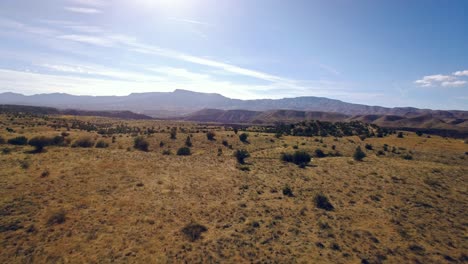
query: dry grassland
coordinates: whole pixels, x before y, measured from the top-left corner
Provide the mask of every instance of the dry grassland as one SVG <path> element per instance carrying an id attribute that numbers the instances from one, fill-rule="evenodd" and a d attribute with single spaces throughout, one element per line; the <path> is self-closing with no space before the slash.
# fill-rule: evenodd
<path id="1" fill-rule="evenodd" d="M 9 148 L 0 155 L 0 263 L 302 263 L 466 263 L 468 259 L 467 229 L 468 225 L 468 145 L 461 140 L 421 136 L 406 132 L 404 139 L 393 135 L 382 138 L 368 138 L 362 141 L 357 137 L 334 138 L 276 137 L 272 134 L 249 132 L 249 144 L 242 143 L 234 132 L 218 128 L 196 128 L 197 124 L 156 121 L 124 121 L 92 117 L 79 119 L 99 123 L 125 122 L 132 126 L 156 127 L 157 133 L 144 136 L 150 144 L 148 153 L 133 149 L 133 135 L 116 135 L 115 142 L 96 133 L 72 129 L 68 132 L 72 142 L 81 136 L 90 135 L 95 139 L 103 139 L 111 145 L 106 149 L 49 146 L 44 153 L 30 154 L 31 146 L 0 145 L 0 152 Z M 66 130 L 49 128 L 50 120 L 28 117 L 11 119 L 4 115 L 0 117 L 0 136 L 7 139 L 22 135 L 29 138 L 39 135 L 55 136 Z M 339 151 L 343 156 L 315 158 L 304 170 L 291 163 L 281 162 L 280 156 L 282 152 L 294 153 L 295 148 L 313 153 L 318 147 L 326 153 Z M 175 156 L 178 148 L 183 146 L 188 134 L 178 131 L 176 140 L 169 139 L 169 127 L 181 127 L 192 131 L 192 156 Z M 331 212 L 318 208 L 314 201 L 317 194 L 324 194 L 335 208 Z M 243 148 L 251 154 L 243 167 L 237 164 L 233 151 Z M 206 228 L 205 232 L 188 236 L 181 230 L 189 224 L 198 224 Z M 359 144 L 368 156 L 362 162 L 354 161 L 351 155 Z M 215 129 L 216 141 L 209 141 L 202 130 Z M 283 195 L 283 189 L 288 186 L 293 195 Z M 233 149 L 223 146 L 222 140 L 227 140 Z M 162 155 L 163 150 L 170 150 L 172 155 Z M 364 144 L 372 144 L 373 150 L 366 149 Z M 403 155 L 411 155 L 411 160 L 402 159 Z M 10 133 L 6 131 L 7 126 L 15 131 Z M 388 144 L 388 151 L 383 151 L 384 144 Z M 381 150 L 385 155 L 376 155 Z"/>

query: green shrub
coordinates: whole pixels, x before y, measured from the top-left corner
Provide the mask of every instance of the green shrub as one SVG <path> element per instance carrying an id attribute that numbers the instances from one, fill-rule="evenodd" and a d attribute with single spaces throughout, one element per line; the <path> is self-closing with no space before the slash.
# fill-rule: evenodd
<path id="1" fill-rule="evenodd" d="M 400 138 L 404 138 L 403 132 L 398 132 L 397 137 Z"/>
<path id="2" fill-rule="evenodd" d="M 215 139 L 216 134 L 214 132 L 210 131 L 206 134 L 208 140 L 212 141 L 216 140 Z"/>
<path id="3" fill-rule="evenodd" d="M 366 156 L 366 155 L 362 150 L 360 146 L 358 146 L 355 151 L 353 155 L 354 160 L 358 161 L 362 161 Z"/>
<path id="4" fill-rule="evenodd" d="M 72 145 L 73 148 L 78 148 L 76 147 L 83 148 L 90 148 L 94 146 L 94 142 L 92 138 L 88 136 L 84 136 L 86 137 L 82 137 L 76 140 L 75 141 Z"/>
<path id="5" fill-rule="evenodd" d="M 370 144 L 365 144 L 365 148 L 368 150 L 373 150 L 373 146 Z"/>
<path id="6" fill-rule="evenodd" d="M 109 147 L 109 143 L 107 143 L 107 142 L 103 140 L 99 140 L 96 144 L 95 147 L 98 148 L 105 148 Z"/>
<path id="7" fill-rule="evenodd" d="M 147 140 L 140 136 L 139 136 L 134 139 L 134 148 L 145 152 L 149 150 L 149 144 Z"/>
<path id="8" fill-rule="evenodd" d="M 53 143 L 53 139 L 43 136 L 38 136 L 33 138 L 28 141 L 28 144 L 34 147 L 36 147 L 35 148 L 34 152 L 38 153 L 43 151 L 45 149 L 43 148 L 50 145 Z"/>
<path id="9" fill-rule="evenodd" d="M 245 159 L 249 157 L 250 157 L 250 155 L 248 151 L 244 149 L 240 149 L 240 150 L 235 151 L 234 155 L 236 158 L 238 162 L 238 163 L 243 164 L 245 163 Z"/>
<path id="10" fill-rule="evenodd" d="M 227 140 L 223 140 L 222 143 L 223 146 L 228 147 L 229 145 Z"/>
<path id="11" fill-rule="evenodd" d="M 243 133 L 239 135 L 239 138 L 241 142 L 245 143 L 249 142 L 247 140 L 249 135 L 247 133 Z"/>
<path id="12" fill-rule="evenodd" d="M 67 142 L 65 141 L 65 137 L 61 136 L 54 136 L 51 140 L 51 145 L 56 146 L 62 146 L 66 145 Z"/>
<path id="13" fill-rule="evenodd" d="M 190 148 L 186 147 L 182 147 L 177 150 L 177 155 L 182 156 L 187 156 L 191 155 L 191 151 Z"/>
<path id="14" fill-rule="evenodd" d="M 327 211 L 331 211 L 334 210 L 334 207 L 330 202 L 326 196 L 322 194 L 317 194 L 319 195 L 316 195 L 314 200 L 315 202 L 316 207 Z"/>
<path id="15" fill-rule="evenodd" d="M 12 145 L 27 145 L 28 141 L 28 139 L 24 136 L 20 136 L 18 137 L 12 138 L 8 140 L 8 143 Z"/>

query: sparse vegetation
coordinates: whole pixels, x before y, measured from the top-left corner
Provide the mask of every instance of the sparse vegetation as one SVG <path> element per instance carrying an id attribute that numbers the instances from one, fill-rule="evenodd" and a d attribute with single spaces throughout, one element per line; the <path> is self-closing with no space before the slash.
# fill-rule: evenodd
<path id="1" fill-rule="evenodd" d="M 362 161 L 366 156 L 366 155 L 362 150 L 360 146 L 358 146 L 355 151 L 353 155 L 354 160 L 358 161 Z"/>
<path id="2" fill-rule="evenodd" d="M 248 143 L 248 135 L 247 133 L 243 133 L 239 135 L 239 137 L 240 141 L 244 143 Z"/>
<path id="3" fill-rule="evenodd" d="M 314 199 L 316 207 L 327 211 L 331 211 L 334 210 L 334 206 L 331 204 L 329 200 L 325 195 L 321 194 L 317 194 Z"/>
<path id="4" fill-rule="evenodd" d="M 148 141 L 144 138 L 140 136 L 139 136 L 134 139 L 134 146 L 132 146 L 136 149 L 147 152 L 148 150 L 149 152 L 149 145 Z"/>
<path id="5" fill-rule="evenodd" d="M 51 226 L 52 225 L 61 224 L 65 222 L 66 220 L 66 212 L 63 210 L 58 210 L 60 211 L 53 212 L 50 216 L 47 221 L 47 225 Z"/>
<path id="6" fill-rule="evenodd" d="M 109 145 L 106 141 L 102 140 L 98 140 L 95 146 L 97 148 L 108 148 L 109 146 Z"/>
<path id="7" fill-rule="evenodd" d="M 8 144 L 15 145 L 27 145 L 28 141 L 28 140 L 29 139 L 24 136 L 17 136 L 19 137 L 12 138 L 8 140 Z"/>
<path id="8" fill-rule="evenodd" d="M 46 136 L 38 136 L 29 140 L 28 144 L 36 148 L 34 152 L 37 153 L 43 152 L 45 147 L 53 144 L 53 139 L 45 137 Z"/>
<path id="9" fill-rule="evenodd" d="M 187 156 L 191 155 L 191 151 L 190 148 L 186 147 L 182 147 L 177 150 L 177 155 L 182 156 Z"/>
<path id="10" fill-rule="evenodd" d="M 191 141 L 191 137 L 189 136 L 188 135 L 185 142 L 185 146 L 188 147 L 192 147 L 193 145 Z"/>
<path id="11" fill-rule="evenodd" d="M 239 163 L 241 164 L 245 164 L 245 159 L 249 157 L 250 157 L 250 155 L 248 151 L 244 149 L 240 149 L 240 150 L 235 151 L 234 155 Z"/>
<path id="12" fill-rule="evenodd" d="M 207 139 L 211 141 L 214 141 L 215 139 L 216 134 L 212 131 L 210 131 L 206 133 Z"/>
<path id="13" fill-rule="evenodd" d="M 181 230 L 181 231 L 184 235 L 189 241 L 194 242 L 202 238 L 201 235 L 208 230 L 205 226 L 195 223 L 190 223 Z"/>
<path id="14" fill-rule="evenodd" d="M 87 136 L 83 137 L 82 137 L 76 140 L 75 141 L 72 145 L 73 148 L 92 148 L 94 146 L 94 142 L 92 138 Z"/>
<path id="15" fill-rule="evenodd" d="M 284 153 L 281 156 L 281 160 L 286 162 L 290 162 L 300 166 L 303 167 L 304 167 L 312 160 L 311 155 L 304 151 L 297 151 L 292 154 Z"/>

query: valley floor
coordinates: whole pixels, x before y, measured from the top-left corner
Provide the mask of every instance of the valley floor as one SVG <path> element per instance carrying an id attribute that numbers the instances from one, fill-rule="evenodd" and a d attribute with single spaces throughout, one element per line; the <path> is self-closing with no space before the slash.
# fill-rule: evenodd
<path id="1" fill-rule="evenodd" d="M 215 141 L 209 141 L 202 131 L 192 133 L 192 156 L 178 156 L 173 153 L 184 144 L 187 134 L 179 132 L 176 140 L 170 140 L 167 132 L 160 132 L 147 136 L 150 146 L 148 153 L 133 149 L 133 138 L 126 135 L 117 138 L 108 148 L 47 147 L 45 153 L 29 154 L 30 146 L 0 145 L 0 149 L 9 148 L 11 153 L 0 154 L 0 263 L 7 263 L 302 263 L 466 263 L 468 259 L 467 231 L 468 209 L 468 145 L 461 140 L 419 136 L 409 133 L 402 139 L 393 135 L 382 138 L 368 138 L 363 141 L 357 137 L 334 138 L 276 137 L 272 134 L 249 132 L 249 144 L 242 143 L 233 131 L 217 130 Z M 313 153 L 318 147 L 326 153 L 339 151 L 343 156 L 315 158 L 305 169 L 280 160 L 281 153 L 299 149 Z M 18 125 L 15 132 L 30 137 L 36 134 L 56 135 L 61 133 L 46 126 L 24 127 Z M 200 224 L 208 229 L 194 242 L 180 230 L 191 223 Z M 314 200 L 317 194 L 325 195 L 334 207 L 331 212 L 316 207 Z M 233 151 L 242 148 L 251 153 L 245 166 L 240 167 L 233 156 Z M 351 154 L 359 144 L 368 155 L 362 162 L 354 161 Z M 96 138 L 101 136 L 93 132 L 70 130 L 70 138 L 88 134 Z M 7 120 L 3 118 L 2 136 L 7 139 L 15 134 L 6 134 Z M 232 144 L 232 150 L 220 144 L 223 139 Z M 290 187 L 292 195 L 283 195 L 285 187 Z M 396 151 L 383 151 L 385 143 Z M 171 150 L 173 155 L 163 155 L 162 150 Z M 403 155 L 411 155 L 411 160 L 402 159 Z M 372 144 L 372 150 L 364 148 L 365 144 Z M 376 155 L 380 149 L 385 154 Z"/>

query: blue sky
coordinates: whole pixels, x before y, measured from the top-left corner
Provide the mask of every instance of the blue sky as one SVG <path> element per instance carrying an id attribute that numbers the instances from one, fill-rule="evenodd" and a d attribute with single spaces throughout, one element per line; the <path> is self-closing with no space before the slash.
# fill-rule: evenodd
<path id="1" fill-rule="evenodd" d="M 8 91 L 29 94 L 60 92 L 83 95 L 126 95 L 132 93 L 185 89 L 203 92 L 216 92 L 229 97 L 245 99 L 308 96 L 320 96 L 358 103 L 387 106 L 410 106 L 439 109 L 468 109 L 468 1 L 337 1 L 233 0 L 229 1 L 201 0 L 1 0 L 0 8 L 0 92 Z"/>

